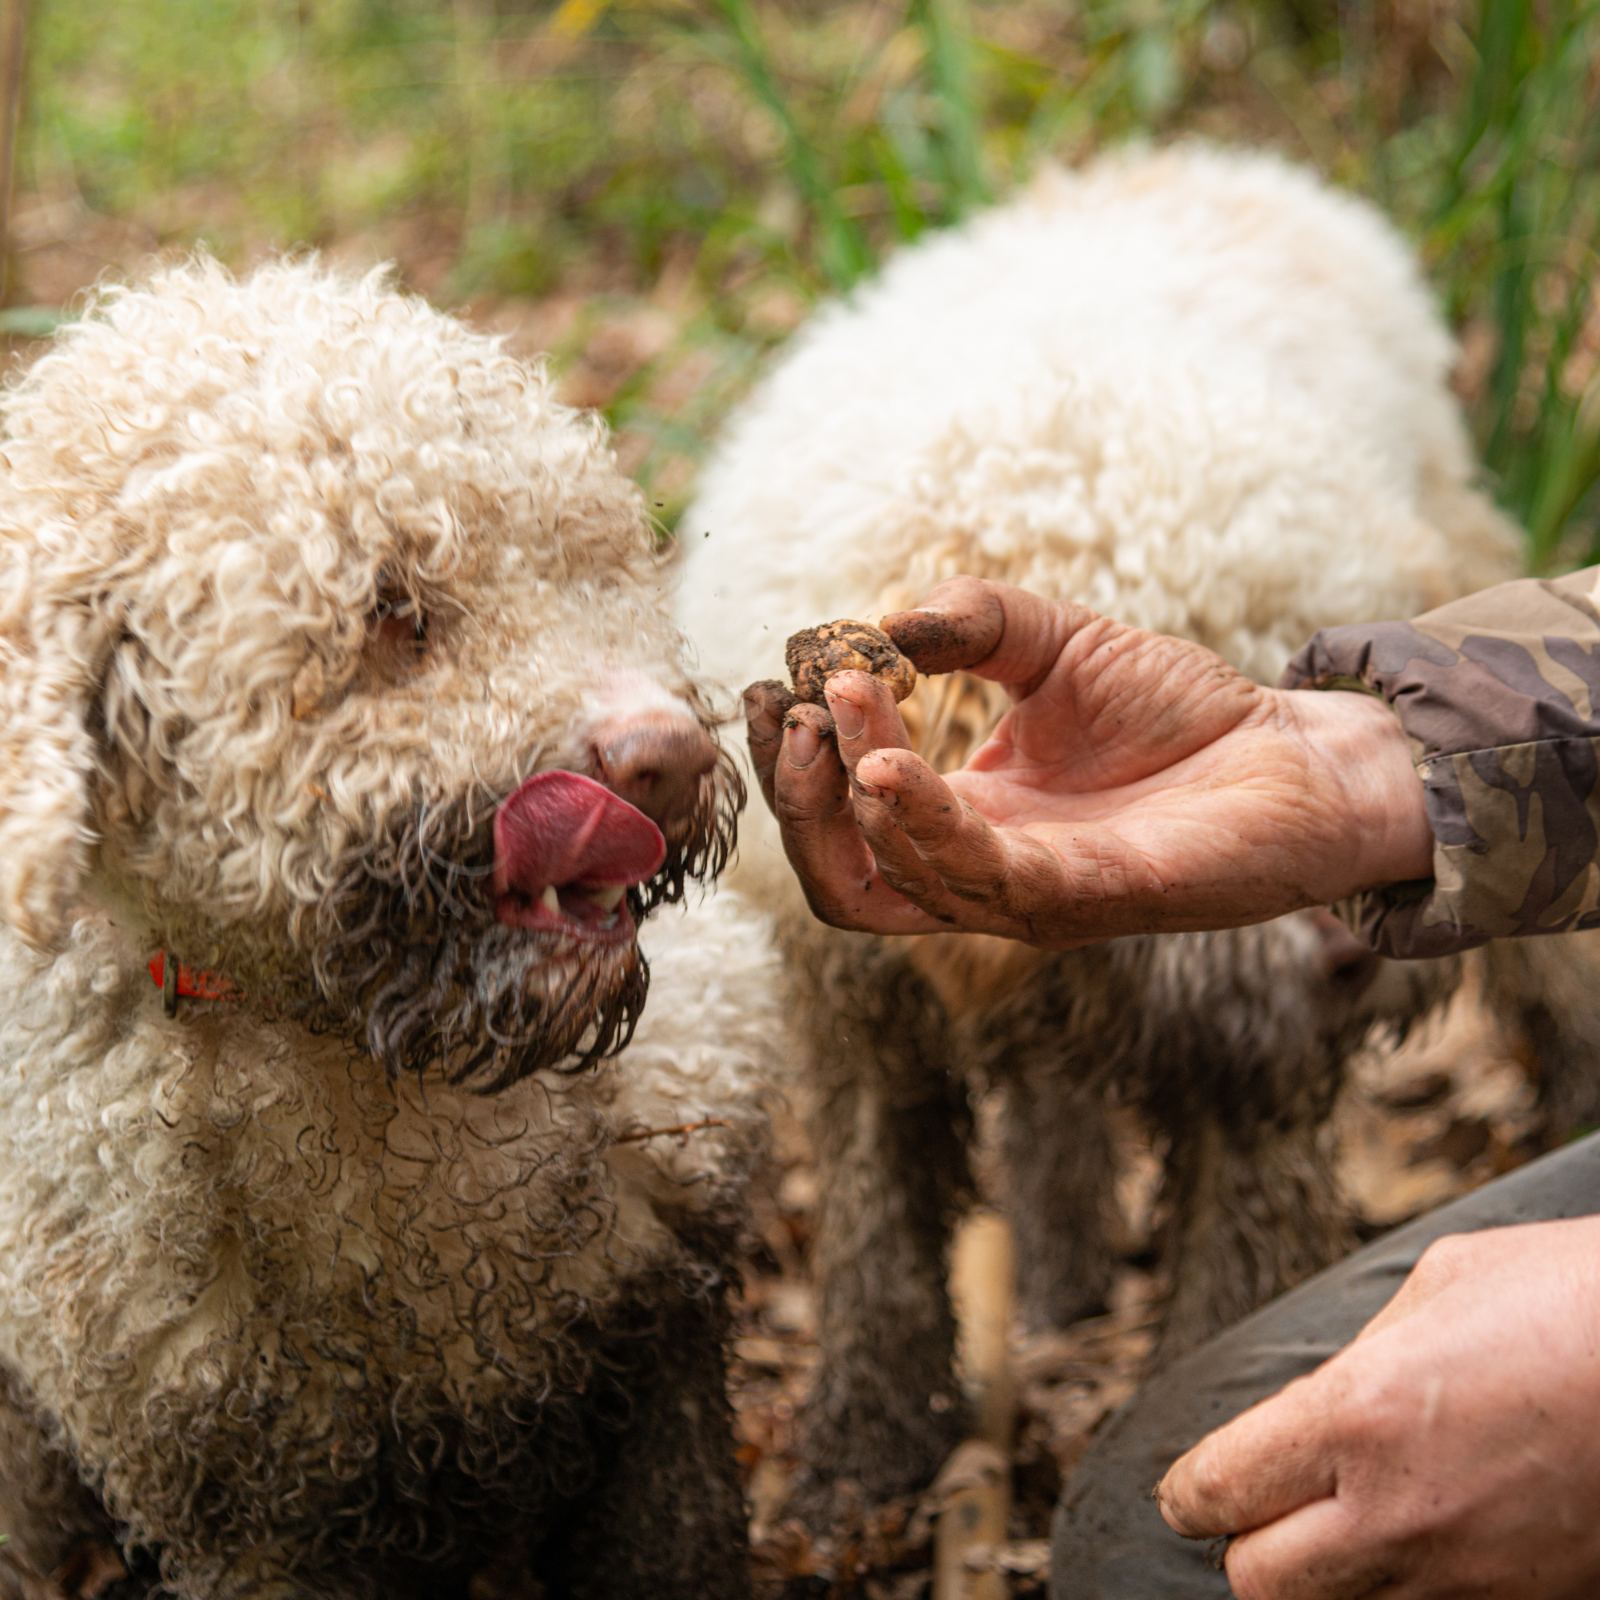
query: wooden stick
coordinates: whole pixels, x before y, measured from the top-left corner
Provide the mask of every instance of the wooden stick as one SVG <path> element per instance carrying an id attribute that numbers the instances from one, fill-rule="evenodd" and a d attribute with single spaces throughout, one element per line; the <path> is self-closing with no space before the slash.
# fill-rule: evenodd
<path id="1" fill-rule="evenodd" d="M 729 1125 L 725 1119 L 710 1117 L 702 1120 L 661 1127 L 634 1130 L 616 1137 L 612 1143 L 619 1144 L 645 1141 L 658 1137 L 684 1135 L 710 1128 L 725 1127 Z"/>
<path id="2" fill-rule="evenodd" d="M 3 31 L 0 42 L 3 58 L 0 62 L 0 305 L 4 305 L 9 288 L 9 271 L 12 253 L 11 218 L 21 105 L 25 79 L 26 35 L 28 0 L 3 0 Z"/>
<path id="3" fill-rule="evenodd" d="M 968 1218 L 957 1235 L 952 1258 L 951 1287 L 960 1329 L 961 1365 L 975 1413 L 976 1433 L 953 1452 L 941 1472 L 933 1490 L 940 1511 L 935 1536 L 933 1600 L 1004 1600 L 1010 1586 L 1000 1570 L 974 1571 L 968 1560 L 981 1547 L 995 1548 L 1004 1543 L 1008 1529 L 1015 1392 L 1009 1357 L 1014 1271 L 1012 1235 L 1006 1221 L 994 1213 L 980 1212 Z"/>

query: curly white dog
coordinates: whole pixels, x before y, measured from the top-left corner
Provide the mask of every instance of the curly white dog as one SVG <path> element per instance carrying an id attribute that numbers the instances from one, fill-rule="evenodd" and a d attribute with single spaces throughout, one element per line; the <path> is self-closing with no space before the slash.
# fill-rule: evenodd
<path id="1" fill-rule="evenodd" d="M 740 794 L 665 614 L 663 569 L 639 496 L 616 471 L 601 424 L 556 404 L 543 373 L 373 276 L 352 283 L 308 263 L 274 264 L 241 282 L 202 262 L 105 295 L 8 391 L 0 501 L 0 1462 L 0 1593 L 50 1594 L 121 1549 L 120 1593 L 195 1596 L 742 1595 L 743 1516 L 721 1374 L 722 1292 L 743 1175 L 760 1134 L 758 1058 L 772 1027 L 764 924 L 724 896 L 658 929 L 648 1016 L 637 921 L 724 863 Z"/>

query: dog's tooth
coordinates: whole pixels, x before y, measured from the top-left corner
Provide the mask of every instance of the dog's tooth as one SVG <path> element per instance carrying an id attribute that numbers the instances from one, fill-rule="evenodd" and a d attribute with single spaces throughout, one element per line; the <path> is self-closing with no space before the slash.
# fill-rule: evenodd
<path id="1" fill-rule="evenodd" d="M 553 914 L 560 915 L 561 911 L 558 893 L 556 887 L 552 885 L 545 888 L 540 897 L 541 904 Z"/>
<path id="2" fill-rule="evenodd" d="M 603 911 L 613 912 L 620 903 L 625 893 L 624 886 L 613 886 L 591 890 L 589 895 Z"/>

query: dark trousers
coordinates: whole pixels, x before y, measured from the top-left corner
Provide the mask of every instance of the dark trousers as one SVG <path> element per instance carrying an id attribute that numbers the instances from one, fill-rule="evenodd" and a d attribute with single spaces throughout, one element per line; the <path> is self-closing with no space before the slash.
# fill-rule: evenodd
<path id="1" fill-rule="evenodd" d="M 1232 1592 L 1218 1565 L 1218 1547 L 1185 1541 L 1169 1531 L 1157 1512 L 1151 1493 L 1168 1466 L 1202 1436 L 1334 1355 L 1389 1301 L 1427 1246 L 1440 1237 L 1514 1224 L 1600 1213 L 1600 1140 L 1597 1133 L 1392 1232 L 1272 1303 L 1164 1370 L 1103 1427 L 1065 1487 L 1053 1528 L 1051 1600 L 1225 1600 Z"/>

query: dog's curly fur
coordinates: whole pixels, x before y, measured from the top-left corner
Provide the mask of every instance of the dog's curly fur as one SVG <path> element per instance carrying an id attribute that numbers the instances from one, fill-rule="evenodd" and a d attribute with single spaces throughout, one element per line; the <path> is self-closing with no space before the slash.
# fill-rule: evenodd
<path id="1" fill-rule="evenodd" d="M 309 262 L 277 262 L 240 281 L 201 261 L 104 294 L 5 395 L 0 514 L 0 1411 L 0 1593 L 34 1590 L 91 1534 L 127 1550 L 132 1586 L 188 1596 L 452 1594 L 491 1570 L 506 1594 L 740 1595 L 742 1515 L 721 1375 L 722 1298 L 742 1181 L 760 1137 L 759 1061 L 773 1031 L 765 925 L 730 896 L 658 913 L 639 941 L 610 945 L 501 925 L 489 893 L 494 808 L 537 769 L 592 770 L 598 718 L 640 706 L 710 723 L 663 600 L 667 576 L 639 497 L 616 470 L 601 423 L 556 404 L 544 373 L 374 276 L 353 282 Z M 631 907 L 641 917 L 724 863 L 741 785 L 723 758 Z M 239 997 L 186 1003 L 170 1018 L 144 964 L 157 948 L 226 974 Z M 679 1137 L 627 1137 L 684 1123 L 711 1123 Z"/>
<path id="2" fill-rule="evenodd" d="M 903 254 L 872 284 L 815 317 L 732 425 L 684 522 L 690 554 L 681 612 L 712 676 L 732 686 L 773 675 L 786 633 L 826 618 L 900 609 L 949 576 L 971 572 L 1091 605 L 1134 624 L 1196 638 L 1266 682 L 1318 626 L 1416 612 L 1515 571 L 1515 534 L 1481 489 L 1448 378 L 1453 352 L 1409 254 L 1374 211 L 1269 157 L 1187 147 L 1114 155 L 1076 174 L 1051 171 L 1011 202 Z M 928 1399 L 951 1390 L 941 1255 L 960 1162 L 929 1130 L 972 1075 L 1006 1088 L 1001 1134 L 1021 1242 L 1023 1308 L 1037 1325 L 1064 1322 L 1098 1304 L 1110 1283 L 1112 1149 L 1096 1105 L 1111 1091 L 1143 1106 L 1168 1157 L 1162 1256 L 1174 1284 L 1163 1347 L 1180 1349 L 1330 1258 L 1344 1242 L 1321 1133 L 1347 1055 L 1382 1017 L 1403 1026 L 1448 985 L 1448 970 L 1391 966 L 1357 998 L 1308 918 L 1227 934 L 1140 941 L 1050 958 L 985 940 L 875 941 L 810 925 L 768 818 L 751 818 L 739 870 L 783 908 L 796 970 L 827 979 L 793 1006 L 816 1019 L 814 1137 L 824 1165 L 818 1246 L 824 1364 L 809 1418 L 814 1488 L 825 1503 L 831 1475 L 856 1475 L 872 1493 L 896 1493 L 930 1474 L 959 1420 Z M 927 681 L 906 705 L 908 724 L 935 765 L 955 765 L 1004 710 L 992 686 L 960 678 Z M 862 1240 L 909 1227 L 896 1273 L 862 1266 Z M 839 1019 L 877 1014 L 863 984 L 905 1000 L 841 1050 Z"/>

